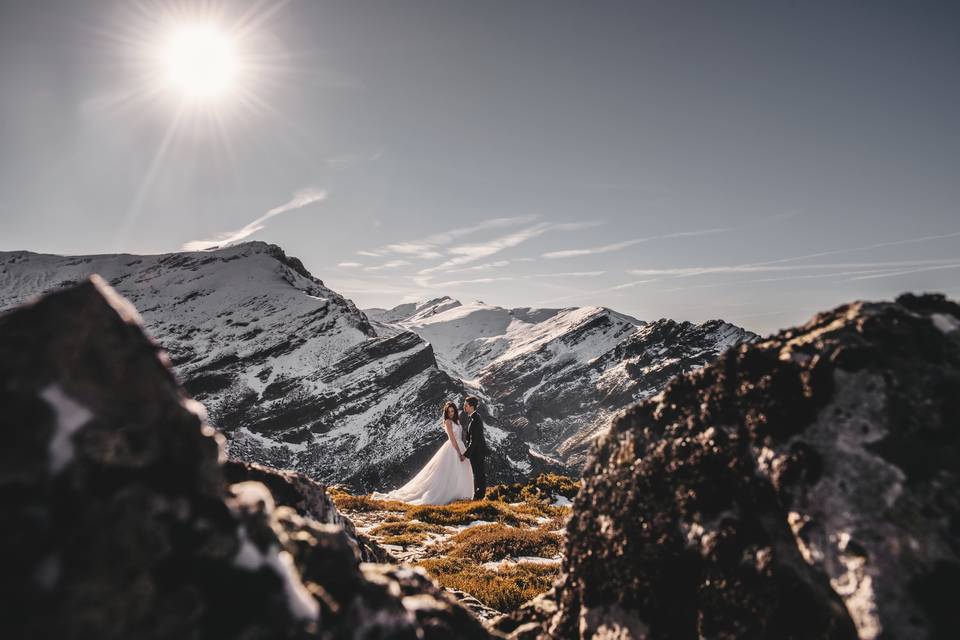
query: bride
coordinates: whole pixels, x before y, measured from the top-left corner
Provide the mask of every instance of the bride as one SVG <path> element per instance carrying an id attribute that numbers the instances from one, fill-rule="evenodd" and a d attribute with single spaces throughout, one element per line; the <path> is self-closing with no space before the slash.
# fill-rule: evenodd
<path id="1" fill-rule="evenodd" d="M 461 499 L 469 499 L 474 495 L 473 474 L 470 461 L 463 456 L 464 445 L 458 410 L 454 402 L 447 402 L 443 408 L 442 418 L 447 440 L 419 472 L 405 485 L 388 493 L 374 492 L 373 497 L 377 499 L 397 500 L 417 505 L 440 505 Z"/>

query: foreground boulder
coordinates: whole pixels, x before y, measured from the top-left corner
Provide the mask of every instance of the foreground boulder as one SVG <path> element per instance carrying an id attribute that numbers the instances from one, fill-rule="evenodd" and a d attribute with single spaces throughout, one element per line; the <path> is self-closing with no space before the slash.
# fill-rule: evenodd
<path id="1" fill-rule="evenodd" d="M 563 578 L 557 589 L 495 625 L 514 637 L 599 638 L 956 638 L 960 624 L 956 595 L 960 569 L 960 306 L 939 296 L 906 296 L 893 303 L 854 303 L 817 316 L 804 326 L 727 352 L 718 362 L 696 373 L 675 379 L 660 396 L 629 409 L 599 442 L 585 470 L 585 484 L 577 499 L 569 526 Z"/>
<path id="2" fill-rule="evenodd" d="M 136 311 L 97 278 L 0 316 L 0 547 L 0 638 L 61 638 L 486 638 L 482 626 L 420 573 L 392 566 L 360 564 L 375 555 L 340 517 L 321 487 L 297 476 L 251 467 L 232 468 L 227 478 L 221 438 L 203 422 L 203 407 L 184 396 L 157 347 L 142 332 Z"/>

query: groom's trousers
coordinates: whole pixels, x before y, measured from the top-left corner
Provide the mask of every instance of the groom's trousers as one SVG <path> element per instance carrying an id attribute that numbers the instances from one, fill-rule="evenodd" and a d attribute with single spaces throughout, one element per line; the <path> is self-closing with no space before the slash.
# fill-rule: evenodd
<path id="1" fill-rule="evenodd" d="M 484 497 L 486 490 L 485 463 L 485 455 L 474 455 L 470 459 L 474 480 L 474 500 L 479 500 Z"/>

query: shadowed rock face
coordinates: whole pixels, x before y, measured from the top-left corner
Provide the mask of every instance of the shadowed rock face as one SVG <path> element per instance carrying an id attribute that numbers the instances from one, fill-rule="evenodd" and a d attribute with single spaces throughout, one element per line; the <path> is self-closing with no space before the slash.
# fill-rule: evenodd
<path id="1" fill-rule="evenodd" d="M 555 593 L 498 622 L 497 628 L 520 639 L 548 634 L 561 638 L 954 638 L 959 624 L 955 596 L 960 564 L 960 306 L 939 296 L 905 296 L 892 303 L 854 303 L 814 317 L 808 324 L 726 353 L 719 361 L 694 374 L 675 379 L 662 394 L 629 410 L 598 443 L 585 469 L 585 484 L 576 501 L 569 527 L 563 580 Z"/>
<path id="2" fill-rule="evenodd" d="M 203 423 L 202 407 L 188 398 L 178 386 L 157 346 L 143 334 L 136 311 L 97 278 L 0 316 L 0 502 L 3 506 L 0 527 L 0 638 L 74 638 L 488 638 L 481 625 L 421 574 L 395 567 L 359 564 L 362 554 L 372 554 L 330 503 L 321 486 L 295 474 L 280 474 L 261 467 L 234 465 L 226 475 L 221 439 Z"/>

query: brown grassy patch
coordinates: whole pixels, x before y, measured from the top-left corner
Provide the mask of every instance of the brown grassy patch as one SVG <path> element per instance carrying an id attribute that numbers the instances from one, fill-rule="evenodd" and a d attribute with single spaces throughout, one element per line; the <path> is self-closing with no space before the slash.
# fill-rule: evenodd
<path id="1" fill-rule="evenodd" d="M 549 520 L 545 521 L 538 526 L 539 529 L 545 531 L 557 531 L 565 528 L 571 514 L 572 510 L 570 507 L 558 507 L 553 509 L 555 509 L 555 513 L 549 516 Z"/>
<path id="2" fill-rule="evenodd" d="M 462 531 L 450 539 L 449 555 L 459 557 L 472 559 L 481 562 L 493 561 L 509 557 L 529 556 L 552 557 L 560 551 L 561 539 L 559 535 L 538 529 L 523 529 L 497 524 L 475 526 Z"/>
<path id="3" fill-rule="evenodd" d="M 501 484 L 488 488 L 485 495 L 486 499 L 512 503 L 516 502 L 537 503 L 550 503 L 558 496 L 563 496 L 571 499 L 576 496 L 580 486 L 579 481 L 570 477 L 549 473 L 541 473 L 533 482 L 524 483 Z"/>
<path id="4" fill-rule="evenodd" d="M 497 571 L 487 569 L 472 560 L 456 558 L 425 559 L 420 565 L 444 587 L 461 590 L 471 594 L 486 605 L 503 612 L 513 611 L 525 602 L 549 589 L 559 573 L 559 565 L 526 563 L 502 567 Z"/>
<path id="5" fill-rule="evenodd" d="M 427 539 L 427 534 L 422 532 L 418 533 L 407 533 L 387 536 L 379 539 L 382 544 L 395 545 L 406 547 L 421 543 Z"/>
<path id="6" fill-rule="evenodd" d="M 479 501 L 462 501 L 440 506 L 427 505 L 411 507 L 407 514 L 408 518 L 428 523 L 444 525 L 464 525 L 477 520 L 489 521 L 514 525 L 535 523 L 535 516 L 520 511 L 501 502 L 481 500 Z"/>
<path id="7" fill-rule="evenodd" d="M 441 525 L 419 522 L 401 521 L 399 522 L 386 522 L 377 526 L 370 531 L 370 535 L 378 535 L 382 536 L 393 535 L 428 533 L 445 533 L 448 529 Z"/>
<path id="8" fill-rule="evenodd" d="M 328 493 L 336 506 L 339 510 L 347 512 L 359 512 L 380 511 L 407 512 L 412 506 L 398 501 L 374 499 L 368 495 L 360 496 L 355 496 L 338 489 L 329 489 Z"/>

